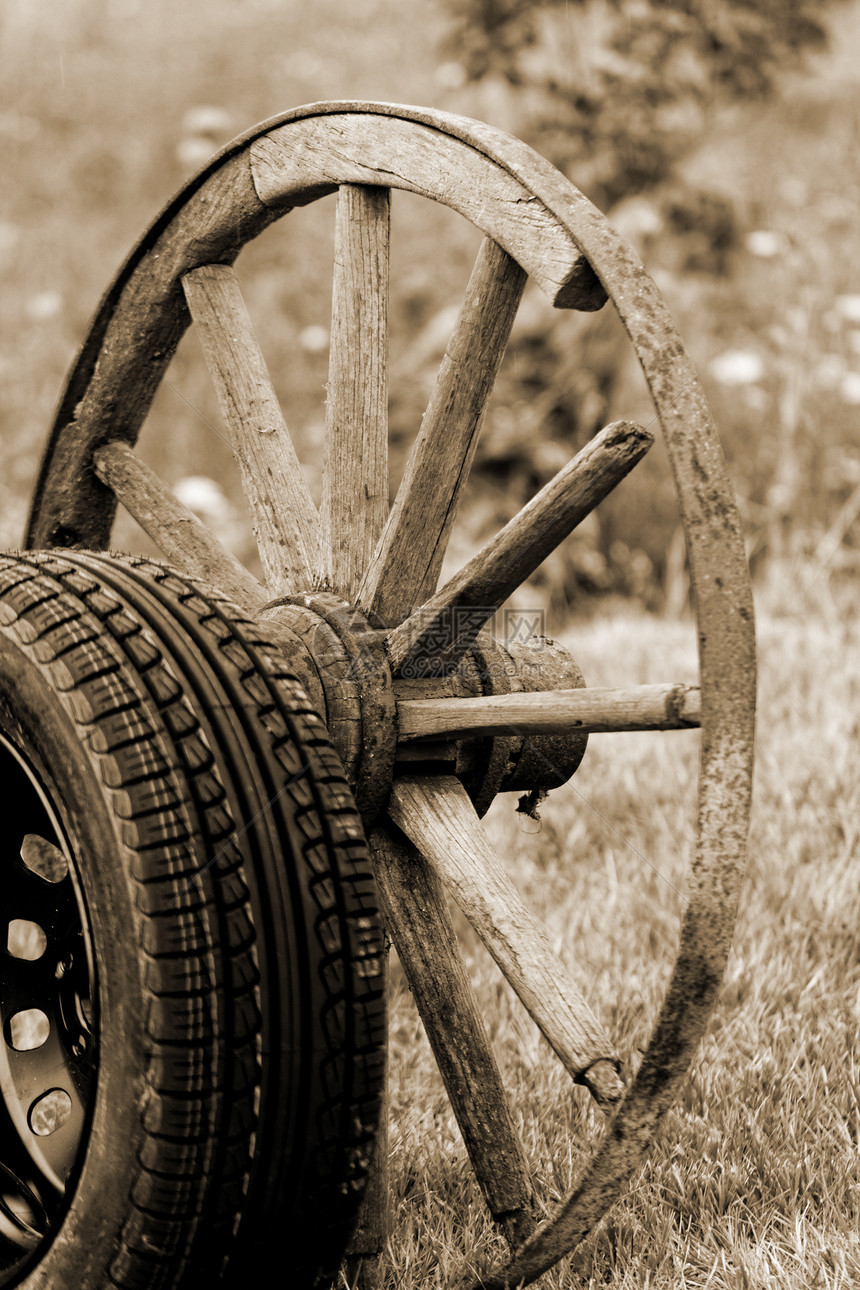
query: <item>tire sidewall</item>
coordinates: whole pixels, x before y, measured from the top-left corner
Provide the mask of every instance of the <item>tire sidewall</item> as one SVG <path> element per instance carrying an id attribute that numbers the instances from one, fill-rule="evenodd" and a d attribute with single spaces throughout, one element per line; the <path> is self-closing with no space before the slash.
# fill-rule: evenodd
<path id="1" fill-rule="evenodd" d="M 145 1007 L 141 976 L 141 916 L 137 906 L 129 852 L 118 835 L 119 822 L 108 805 L 97 759 L 62 698 L 46 681 L 45 671 L 0 633 L 0 731 L 16 746 L 39 779 L 71 847 L 79 896 L 84 905 L 97 972 L 97 1075 L 89 1128 L 82 1148 L 79 1174 L 60 1225 L 9 1284 L 57 1290 L 61 1285 L 80 1290 L 109 1284 L 109 1269 L 130 1207 L 130 1195 L 138 1164 L 147 1099 L 145 1069 L 147 1052 Z"/>

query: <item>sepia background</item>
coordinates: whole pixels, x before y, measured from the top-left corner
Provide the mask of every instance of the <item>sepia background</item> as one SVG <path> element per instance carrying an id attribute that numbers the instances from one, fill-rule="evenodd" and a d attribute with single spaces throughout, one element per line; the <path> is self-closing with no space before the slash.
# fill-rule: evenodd
<path id="1" fill-rule="evenodd" d="M 216 148 L 258 121 L 307 101 L 352 97 L 428 105 L 481 118 L 523 137 L 567 172 L 637 247 L 676 316 L 717 418 L 744 523 L 757 603 L 761 672 L 758 768 L 750 872 L 722 1002 L 685 1093 L 644 1173 L 583 1253 L 546 1279 L 547 1286 L 846 1287 L 860 1283 L 860 907 L 858 722 L 860 718 L 860 4 L 765 0 L 750 5 L 480 0 L 206 0 L 5 0 L 0 13 L 0 543 L 21 543 L 30 492 L 63 379 L 104 289 L 149 221 Z M 645 1039 L 671 957 L 694 826 L 696 736 L 595 736 L 581 772 L 548 803 L 542 822 L 511 822 L 510 803 L 495 804 L 488 824 L 519 882 L 631 1061 Z M 695 679 L 695 639 L 674 488 L 659 446 L 607 504 L 559 549 L 522 596 L 573 649 L 590 685 Z M 647 423 L 652 415 L 635 360 L 614 317 L 556 313 L 527 291 L 494 399 L 449 563 L 461 563 L 603 424 L 620 415 Z M 479 1263 L 496 1249 L 408 995 L 395 970 L 392 1157 L 398 1213 L 387 1283 L 404 1289 L 448 1284 L 466 1255 Z M 293 212 L 243 253 L 237 268 L 291 432 L 318 496 L 331 292 L 331 202 Z M 392 209 L 392 490 L 415 432 L 478 246 L 478 233 L 450 212 L 397 192 Z M 233 458 L 192 335 L 184 340 L 141 439 L 141 454 L 252 568 L 256 557 Z M 463 929 L 546 1206 L 570 1189 L 594 1123 Z M 149 549 L 128 520 L 117 529 L 117 546 Z"/>

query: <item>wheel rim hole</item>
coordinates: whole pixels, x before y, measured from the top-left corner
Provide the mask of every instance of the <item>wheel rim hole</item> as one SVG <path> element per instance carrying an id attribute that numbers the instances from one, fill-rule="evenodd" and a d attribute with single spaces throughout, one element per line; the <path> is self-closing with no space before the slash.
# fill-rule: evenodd
<path id="1" fill-rule="evenodd" d="M 20 960 L 35 961 L 41 958 L 47 947 L 47 937 L 43 929 L 36 923 L 23 919 L 11 919 L 8 925 L 7 936 L 7 951 L 13 957 Z"/>
<path id="2" fill-rule="evenodd" d="M 20 1011 L 13 1015 L 7 1023 L 7 1043 L 17 1052 L 33 1051 L 43 1046 L 50 1035 L 50 1022 L 45 1013 L 39 1009 L 33 1008 Z"/>
<path id="3" fill-rule="evenodd" d="M 29 1124 L 32 1132 L 39 1136 L 49 1136 L 62 1127 L 70 1117 L 72 1110 L 72 1099 L 64 1089 L 54 1088 L 45 1093 L 31 1105 L 28 1115 Z"/>
<path id="4" fill-rule="evenodd" d="M 64 880 L 69 874 L 68 861 L 60 848 L 43 837 L 36 834 L 28 834 L 24 837 L 20 852 L 21 859 L 29 870 L 46 881 L 55 884 Z"/>

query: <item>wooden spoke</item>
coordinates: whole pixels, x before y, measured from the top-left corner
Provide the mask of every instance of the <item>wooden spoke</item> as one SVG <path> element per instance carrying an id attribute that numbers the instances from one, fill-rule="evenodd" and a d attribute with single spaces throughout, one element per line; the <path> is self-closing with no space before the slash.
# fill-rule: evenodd
<path id="1" fill-rule="evenodd" d="M 210 531 L 173 493 L 151 468 L 144 464 L 126 444 L 116 441 L 96 450 L 93 460 L 96 474 L 109 488 L 164 554 L 186 571 L 212 584 L 244 608 L 257 611 L 269 600 L 266 590 L 240 562 L 214 538 Z"/>
<path id="2" fill-rule="evenodd" d="M 477 1002 L 469 982 L 438 874 L 416 849 L 392 829 L 376 829 L 369 838 L 384 924 L 394 943 L 436 1059 L 476 1175 L 491 1213 L 500 1222 L 511 1245 L 522 1243 L 532 1228 L 533 1199 L 526 1161 Z"/>
<path id="3" fill-rule="evenodd" d="M 329 579 L 331 587 L 348 598 L 353 598 L 378 541 L 388 513 L 388 341 L 387 337 L 389 222 L 389 191 L 385 188 L 345 185 L 338 190 L 330 360 L 326 416 L 326 452 L 322 515 L 329 542 Z"/>
<path id="4" fill-rule="evenodd" d="M 318 517 L 281 411 L 234 273 L 228 264 L 209 264 L 184 275 L 182 283 L 188 305 L 199 335 L 206 362 L 241 468 L 244 487 L 267 584 L 273 595 L 311 589 L 318 584 L 321 567 L 320 536 Z"/>
<path id="5" fill-rule="evenodd" d="M 387 622 L 396 622 L 431 595 L 436 588 L 451 529 L 471 467 L 486 406 L 508 339 L 527 278 L 523 270 L 497 243 L 486 237 L 478 254 L 461 311 L 445 353 L 423 421 L 383 535 L 359 589 L 358 602 Z"/>
<path id="6" fill-rule="evenodd" d="M 481 137 L 472 129 L 466 148 L 445 131 L 444 114 L 422 109 L 407 109 L 412 118 L 407 122 L 400 109 L 379 104 L 382 122 L 365 113 L 335 112 L 324 119 L 292 120 L 287 129 L 271 129 L 251 145 L 250 167 L 258 197 L 271 209 L 288 209 L 309 194 L 321 195 L 344 183 L 379 185 L 415 192 L 448 205 L 510 251 L 556 307 L 595 311 L 606 303 L 606 293 L 577 242 L 536 189 L 534 172 L 525 177 L 517 156 L 509 154 L 487 166 L 487 144 L 502 137 L 486 126 Z M 459 120 L 473 128 L 476 123 Z"/>
<path id="7" fill-rule="evenodd" d="M 404 742 L 443 736 L 452 739 L 500 734 L 565 734 L 575 730 L 585 733 L 661 730 L 696 728 L 700 725 L 700 689 L 685 685 L 649 685 L 618 689 L 564 689 L 471 698 L 408 699 L 397 702 L 398 739 Z"/>
<path id="8" fill-rule="evenodd" d="M 573 1079 L 587 1085 L 599 1103 L 610 1106 L 620 1099 L 624 1087 L 616 1071 L 617 1055 L 611 1041 L 550 946 L 545 935 L 520 898 L 485 835 L 474 808 L 460 782 L 452 776 L 402 777 L 393 784 L 388 810 L 391 820 L 401 829 L 438 872 L 526 1008 Z"/>
<path id="9" fill-rule="evenodd" d="M 653 435 L 633 423 L 619 422 L 606 427 L 523 508 L 472 560 L 415 614 L 388 634 L 387 645 L 393 669 L 401 667 L 408 654 L 439 653 L 441 640 L 446 637 L 451 646 L 472 639 L 482 625 L 555 548 L 624 477 L 652 446 Z"/>

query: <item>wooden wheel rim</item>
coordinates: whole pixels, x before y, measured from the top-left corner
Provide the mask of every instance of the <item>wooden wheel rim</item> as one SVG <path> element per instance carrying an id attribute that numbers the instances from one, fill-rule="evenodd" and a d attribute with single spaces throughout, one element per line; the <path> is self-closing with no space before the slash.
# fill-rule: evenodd
<path id="1" fill-rule="evenodd" d="M 224 149 L 169 205 L 140 242 L 105 297 L 63 395 L 38 482 L 26 539 L 28 546 L 107 546 L 116 502 L 93 476 L 92 453 L 111 439 L 134 443 L 157 385 L 189 320 L 178 281 L 185 272 L 212 262 L 231 263 L 243 245 L 289 209 L 349 183 L 411 188 L 461 209 L 537 277 L 542 287 L 562 305 L 578 292 L 581 307 L 594 307 L 594 290 L 575 253 L 584 255 L 621 315 L 651 391 L 676 482 L 697 611 L 703 733 L 699 785 L 698 834 L 677 962 L 651 1043 L 638 1075 L 573 1194 L 503 1269 L 482 1284 L 501 1287 L 532 1279 L 572 1247 L 600 1218 L 638 1161 L 687 1069 L 715 998 L 730 947 L 744 865 L 751 793 L 755 690 L 755 659 L 752 602 L 738 517 L 721 450 L 703 392 L 658 289 L 604 218 L 572 184 L 524 144 L 477 122 L 429 110 L 359 102 L 333 102 L 302 107 L 265 123 Z M 463 203 L 385 169 L 372 145 L 386 131 L 415 138 L 428 156 L 442 142 L 505 183 L 515 183 L 559 240 L 545 233 L 544 259 L 536 265 L 503 219 L 463 209 Z M 272 154 L 301 135 L 300 156 L 288 184 L 271 171 Z M 364 124 L 369 141 L 358 167 L 322 145 L 346 133 L 360 151 Z M 569 246 L 561 271 L 546 271 L 546 247 Z M 198 214 L 197 235 L 191 242 L 182 232 L 192 209 Z M 121 408 L 105 391 L 124 389 Z M 198 211 L 209 208 L 201 235 Z"/>

